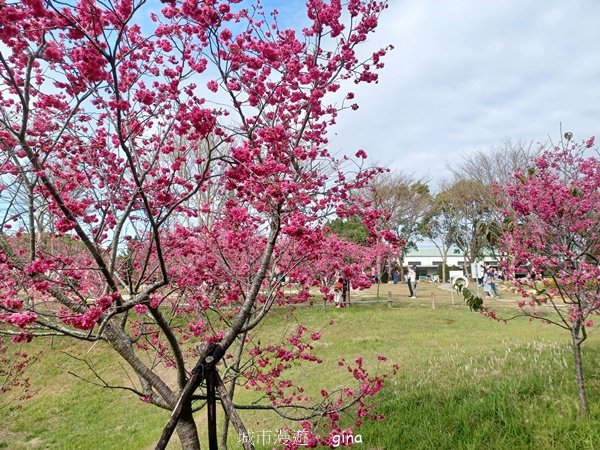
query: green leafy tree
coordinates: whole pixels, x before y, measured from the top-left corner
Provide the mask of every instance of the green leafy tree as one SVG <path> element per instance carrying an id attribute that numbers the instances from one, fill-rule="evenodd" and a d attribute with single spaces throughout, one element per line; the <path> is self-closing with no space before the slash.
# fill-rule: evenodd
<path id="1" fill-rule="evenodd" d="M 483 254 L 484 249 L 490 245 L 488 237 L 495 226 L 494 209 L 488 200 L 490 195 L 491 187 L 477 180 L 465 180 L 461 179 L 439 193 L 436 199 L 436 208 L 443 213 L 447 231 L 446 242 L 454 245 L 464 254 L 464 266 L 467 274 L 472 263 Z"/>
<path id="2" fill-rule="evenodd" d="M 421 222 L 430 209 L 432 198 L 428 184 L 425 179 L 416 179 L 411 175 L 398 172 L 382 174 L 373 181 L 369 193 L 370 199 L 374 206 L 386 212 L 385 216 L 381 218 L 382 228 L 392 230 L 395 234 L 397 239 L 405 244 L 399 250 L 396 258 L 398 265 L 402 266 L 406 252 L 415 248 L 417 243 L 421 238 Z M 393 261 L 386 265 L 390 272 Z"/>
<path id="3" fill-rule="evenodd" d="M 459 218 L 444 200 L 444 196 L 439 194 L 434 199 L 430 209 L 425 215 L 420 225 L 419 233 L 424 237 L 428 239 L 435 245 L 439 252 L 442 259 L 442 264 L 441 277 L 444 284 L 447 280 L 447 259 L 454 242 L 455 237 L 458 231 L 458 222 Z"/>
<path id="4" fill-rule="evenodd" d="M 328 225 L 332 233 L 333 233 L 345 240 L 359 244 L 364 244 L 367 240 L 369 233 L 367 229 L 360 219 L 356 218 L 342 219 L 338 218 L 331 221 Z"/>

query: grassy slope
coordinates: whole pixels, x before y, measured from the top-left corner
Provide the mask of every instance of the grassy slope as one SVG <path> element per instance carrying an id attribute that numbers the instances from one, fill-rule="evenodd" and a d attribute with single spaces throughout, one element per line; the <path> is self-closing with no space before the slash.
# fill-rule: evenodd
<path id="1" fill-rule="evenodd" d="M 391 288 L 395 301 L 393 310 L 382 304 L 362 305 L 357 298 L 355 307 L 340 310 L 319 306 L 299 309 L 293 316 L 283 311 L 275 313 L 260 331 L 263 335 L 278 336 L 297 319 L 314 331 L 331 319 L 335 324 L 322 330 L 322 338 L 315 346 L 324 361 L 323 365 L 293 368 L 308 391 L 317 391 L 323 384 L 334 387 L 346 374 L 336 366 L 342 356 L 349 361 L 360 355 L 372 363 L 378 354 L 386 354 L 401 370 L 375 400 L 387 417 L 384 422 L 368 423 L 359 430 L 363 443 L 358 448 L 372 449 L 455 448 L 600 448 L 599 377 L 597 372 L 598 340 L 594 334 L 584 348 L 592 417 L 586 421 L 577 420 L 577 399 L 567 335 L 553 327 L 520 319 L 505 324 L 490 321 L 458 304 L 452 307 L 449 293 L 420 284 L 418 301 L 408 304 L 404 286 L 384 286 L 379 293 L 383 296 Z M 104 373 L 116 381 L 125 375 L 112 355 L 99 345 L 77 346 L 54 340 L 52 350 L 49 341 L 33 344 L 44 353 L 29 372 L 37 394 L 18 409 L 0 412 L 8 416 L 0 440 L 0 448 L 32 448 L 132 449 L 149 448 L 157 438 L 167 417 L 166 413 L 143 403 L 127 392 L 98 388 L 75 378 L 66 372 L 87 373 L 83 365 L 57 351 L 57 347 L 94 360 Z M 249 429 L 276 431 L 280 426 L 292 424 L 265 414 L 245 413 Z M 431 292 L 436 296 L 437 310 L 431 310 Z M 500 306 L 509 312 L 513 302 L 505 301 Z M 240 391 L 245 400 L 251 400 L 252 394 Z M 237 448 L 236 438 L 232 435 L 231 448 Z M 199 413 L 198 422 L 202 423 L 203 413 Z"/>

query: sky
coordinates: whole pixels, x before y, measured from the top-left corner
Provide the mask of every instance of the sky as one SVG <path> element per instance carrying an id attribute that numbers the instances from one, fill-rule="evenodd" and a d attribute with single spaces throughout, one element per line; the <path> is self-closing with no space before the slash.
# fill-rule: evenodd
<path id="1" fill-rule="evenodd" d="M 359 149 L 365 149 L 372 165 L 381 165 L 436 182 L 450 176 L 447 165 L 457 165 L 469 154 L 501 146 L 508 139 L 515 143 L 538 145 L 552 139 L 556 142 L 565 131 L 571 131 L 578 142 L 600 134 L 600 0 L 389 0 L 389 7 L 382 15 L 379 28 L 365 45 L 369 52 L 391 44 L 395 47 L 386 57 L 379 83 L 354 87 L 359 110 L 342 112 L 335 127 L 330 132 L 330 150 L 336 154 L 353 154 Z M 305 20 L 305 0 L 262 0 L 267 9 L 276 8 L 280 11 L 280 25 L 300 28 Z"/>
<path id="2" fill-rule="evenodd" d="M 341 115 L 331 140 L 331 149 L 349 154 L 359 148 L 365 149 L 371 162 L 435 181 L 449 177 L 448 164 L 457 165 L 467 154 L 500 146 L 507 140 L 537 145 L 551 139 L 556 143 L 564 131 L 572 131 L 574 140 L 583 140 L 600 133 L 600 2 L 596 0 L 554 1 L 550 0 L 390 0 L 390 6 L 381 18 L 380 27 L 367 44 L 373 49 L 392 43 L 396 48 L 388 54 L 378 85 L 366 85 L 357 90 L 358 111 Z"/>

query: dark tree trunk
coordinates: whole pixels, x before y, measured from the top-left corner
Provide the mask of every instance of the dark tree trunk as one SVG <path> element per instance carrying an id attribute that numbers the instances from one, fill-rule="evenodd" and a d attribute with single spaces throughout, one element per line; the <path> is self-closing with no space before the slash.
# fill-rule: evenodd
<path id="1" fill-rule="evenodd" d="M 191 404 L 183 408 L 176 427 L 176 431 L 180 441 L 181 447 L 184 450 L 200 450 L 200 445 L 197 428 L 193 418 Z"/>
<path id="2" fill-rule="evenodd" d="M 576 335 L 577 331 L 573 329 L 572 336 L 572 346 L 574 354 L 574 360 L 576 375 L 578 392 L 580 404 L 580 414 L 581 418 L 587 418 L 589 415 L 589 406 L 584 381 L 583 366 L 582 361 L 581 348 L 582 340 Z"/>
<path id="3" fill-rule="evenodd" d="M 229 418 L 225 415 L 223 419 L 223 423 L 221 432 L 220 445 L 220 449 L 223 450 L 228 450 L 228 440 L 229 426 L 230 422 Z"/>
<path id="4" fill-rule="evenodd" d="M 254 447 L 250 439 L 248 439 L 248 433 L 243 422 L 239 416 L 236 410 L 232 400 L 218 372 L 214 372 L 217 391 L 219 394 L 221 400 L 221 404 L 227 416 L 234 427 L 239 437 L 242 441 L 242 447 L 246 450 L 254 450 Z"/>

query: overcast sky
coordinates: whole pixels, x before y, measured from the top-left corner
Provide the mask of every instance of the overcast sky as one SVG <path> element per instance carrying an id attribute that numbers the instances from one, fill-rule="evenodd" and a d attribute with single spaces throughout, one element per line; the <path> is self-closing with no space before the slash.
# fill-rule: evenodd
<path id="1" fill-rule="evenodd" d="M 575 140 L 582 140 L 597 134 L 600 128 L 600 1 L 506 0 L 390 0 L 390 7 L 382 18 L 378 36 L 372 36 L 369 46 L 382 46 L 390 42 L 396 49 L 389 54 L 378 85 L 368 85 L 358 91 L 359 111 L 342 115 L 332 140 L 332 150 L 351 154 L 353 148 L 364 148 L 372 161 L 434 180 L 447 176 L 446 164 L 461 160 L 462 155 L 500 145 L 508 138 L 515 142 L 535 143 L 560 138 L 560 128 L 573 132 Z"/>

